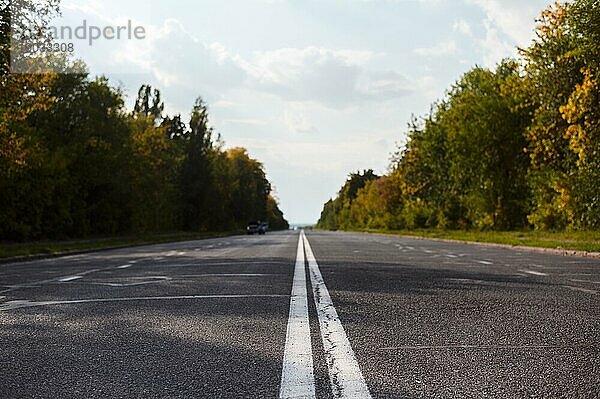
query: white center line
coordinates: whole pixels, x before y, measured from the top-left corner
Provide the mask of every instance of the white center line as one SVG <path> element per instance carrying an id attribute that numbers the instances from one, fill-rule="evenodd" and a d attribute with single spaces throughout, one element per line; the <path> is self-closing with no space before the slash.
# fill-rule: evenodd
<path id="1" fill-rule="evenodd" d="M 301 235 L 304 242 L 313 292 L 317 311 L 325 355 L 329 372 L 331 386 L 334 398 L 354 399 L 371 398 L 371 396 L 351 346 L 333 303 L 307 238 L 302 230 Z"/>
<path id="2" fill-rule="evenodd" d="M 476 262 L 484 265 L 493 265 L 493 262 L 485 261 L 478 261 Z"/>
<path id="3" fill-rule="evenodd" d="M 280 392 L 279 398 L 316 398 L 313 365 L 313 360 L 308 309 L 308 303 L 303 239 L 301 234 L 298 244 L 293 284 L 290 302 L 290 307 L 285 346 Z"/>
<path id="4" fill-rule="evenodd" d="M 131 267 L 132 265 L 133 264 L 128 264 L 126 265 L 118 266 L 117 269 L 126 269 Z"/>

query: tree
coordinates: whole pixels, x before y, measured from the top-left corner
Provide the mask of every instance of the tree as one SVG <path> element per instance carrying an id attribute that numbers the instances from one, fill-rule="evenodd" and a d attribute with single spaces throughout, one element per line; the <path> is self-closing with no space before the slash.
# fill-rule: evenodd
<path id="1" fill-rule="evenodd" d="M 258 161 L 250 157 L 245 149 L 241 148 L 232 148 L 227 153 L 232 175 L 232 214 L 239 225 L 244 225 L 253 220 L 259 220 L 263 221 L 267 219 L 267 210 L 269 194 L 271 193 L 271 186 L 266 177 L 262 164 Z"/>
<path id="2" fill-rule="evenodd" d="M 447 131 L 451 157 L 449 175 L 455 186 L 460 188 L 457 192 L 470 220 L 480 227 L 506 230 L 525 226 L 527 222 L 526 218 L 529 208 L 529 196 L 526 178 L 529 162 L 527 155 L 522 151 L 526 144 L 523 134 L 529 121 L 527 113 L 514 110 L 514 98 L 502 90 L 505 81 L 519 76 L 518 65 L 512 61 L 505 61 L 498 66 L 496 73 L 480 68 L 476 68 L 466 74 L 455 86 L 449 95 L 447 111 L 443 114 L 442 123 Z"/>
<path id="3" fill-rule="evenodd" d="M 379 178 L 371 169 L 364 171 L 350 174 L 347 180 L 339 192 L 338 197 L 334 200 L 330 200 L 325 206 L 318 224 L 319 227 L 336 230 L 340 228 L 345 229 L 353 227 L 351 217 L 351 209 L 353 201 L 358 197 L 360 190 L 366 187 L 368 183 Z"/>
<path id="4" fill-rule="evenodd" d="M 183 227 L 187 230 L 199 230 L 208 228 L 208 217 L 210 213 L 208 206 L 212 176 L 210 158 L 213 147 L 212 135 L 214 130 L 209 126 L 207 104 L 199 97 L 192 110 L 189 126 L 189 130 L 184 136 L 180 138 L 184 154 L 184 159 L 181 170 L 182 214 Z"/>
<path id="5" fill-rule="evenodd" d="M 283 212 L 280 209 L 276 199 L 271 195 L 267 196 L 266 213 L 266 222 L 268 223 L 271 230 L 285 230 L 289 229 L 289 223 L 285 220 Z"/>
<path id="6" fill-rule="evenodd" d="M 599 47 L 598 43 L 600 24 L 599 20 L 600 4 L 594 0 L 579 0 L 571 3 L 556 4 L 545 11 L 539 21 L 537 40 L 523 52 L 526 62 L 526 75 L 523 86 L 527 97 L 533 99 L 534 115 L 533 122 L 527 132 L 530 153 L 533 165 L 530 177 L 536 200 L 536 208 L 529 219 L 539 228 L 586 227 L 600 227 L 600 215 L 596 213 L 599 187 L 594 183 L 599 173 L 595 159 L 598 147 L 598 109 Z"/>
<path id="7" fill-rule="evenodd" d="M 152 118 L 153 123 L 158 124 L 163 121 L 164 103 L 161 98 L 161 92 L 157 89 L 153 90 L 151 86 L 147 85 L 142 85 L 138 92 L 138 96 L 134 105 L 133 118 Z"/>

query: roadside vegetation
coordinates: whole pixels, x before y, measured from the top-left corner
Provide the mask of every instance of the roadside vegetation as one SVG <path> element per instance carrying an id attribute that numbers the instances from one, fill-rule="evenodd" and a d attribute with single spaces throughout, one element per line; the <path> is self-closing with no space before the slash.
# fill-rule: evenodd
<path id="1" fill-rule="evenodd" d="M 15 259 L 22 260 L 32 256 L 61 255 L 91 251 L 143 245 L 197 240 L 223 237 L 241 234 L 241 231 L 232 231 L 228 232 L 209 232 L 199 233 L 187 232 L 153 233 L 97 238 L 69 240 L 55 241 L 43 241 L 12 243 L 8 243 L 0 244 L 0 261 L 11 261 Z"/>
<path id="2" fill-rule="evenodd" d="M 506 245 L 519 247 L 532 247 L 596 253 L 600 252 L 600 232 L 580 231 L 559 232 L 530 230 L 518 231 L 491 231 L 469 230 L 425 229 L 398 230 L 376 229 L 361 229 L 355 231 L 376 234 L 387 234 L 411 237 L 460 241 Z"/>
<path id="3" fill-rule="evenodd" d="M 544 246 L 566 246 L 572 240 L 578 241 L 588 235 L 579 232 L 600 230 L 600 3 L 596 0 L 579 0 L 550 6 L 537 20 L 537 37 L 529 48 L 520 50 L 521 56 L 519 60 L 505 59 L 493 70 L 476 67 L 464 74 L 449 90 L 443 99 L 433 105 L 429 114 L 421 118 L 415 118 L 409 126 L 406 143 L 396 152 L 387 176 L 377 176 L 371 171 L 352 174 L 335 199 L 325 204 L 318 226 L 323 229 L 420 231 L 429 235 L 458 236 L 476 240 L 519 242 Z M 598 250 L 598 234 L 591 234 L 591 241 L 581 247 Z M 573 233 L 548 233 L 550 240 L 541 231 L 561 231 Z M 483 233 L 498 231 L 526 231 L 522 233 Z M 532 238 L 520 240 L 519 234 Z"/>
<path id="4" fill-rule="evenodd" d="M 123 91 L 112 86 L 106 78 L 89 76 L 83 64 L 65 59 L 53 59 L 71 74 L 10 74 L 10 21 L 17 26 L 32 23 L 42 26 L 58 11 L 58 0 L 46 0 L 35 2 L 23 2 L 21 13 L 10 13 L 10 2 L 0 2 L 0 187 L 0 241 L 58 240 L 102 236 L 140 235 L 142 241 L 150 234 L 175 231 L 193 232 L 228 231 L 241 229 L 250 219 L 269 222 L 271 229 L 287 229 L 288 224 L 279 208 L 261 163 L 251 158 L 244 148 L 226 149 L 223 141 L 210 125 L 207 104 L 200 98 L 192 105 L 189 119 L 178 115 L 166 115 L 160 91 L 148 86 L 141 86 L 133 109 L 126 109 Z"/>

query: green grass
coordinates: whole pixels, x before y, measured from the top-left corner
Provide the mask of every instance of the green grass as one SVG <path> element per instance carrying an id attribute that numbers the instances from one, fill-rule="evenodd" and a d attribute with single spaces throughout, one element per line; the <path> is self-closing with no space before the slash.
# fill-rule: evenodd
<path id="1" fill-rule="evenodd" d="M 516 246 L 523 246 L 560 249 L 594 252 L 600 252 L 600 232 L 585 232 L 581 231 L 567 232 L 523 231 L 505 232 L 483 231 L 470 231 L 436 230 L 420 229 L 418 230 L 402 230 L 398 231 L 380 230 L 361 230 L 364 232 L 412 236 L 426 238 L 435 238 L 474 242 L 502 244 Z"/>
<path id="2" fill-rule="evenodd" d="M 197 233 L 175 232 L 173 233 L 147 234 L 141 235 L 80 240 L 58 241 L 47 241 L 20 243 L 0 243 L 0 259 L 41 255 L 47 255 L 66 254 L 74 252 L 115 248 L 140 245 L 186 241 L 229 236 L 239 234 L 239 232 L 217 232 Z"/>

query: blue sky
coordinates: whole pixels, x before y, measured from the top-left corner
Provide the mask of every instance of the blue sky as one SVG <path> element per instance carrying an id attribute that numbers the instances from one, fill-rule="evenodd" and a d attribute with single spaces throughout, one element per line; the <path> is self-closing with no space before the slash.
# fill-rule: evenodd
<path id="1" fill-rule="evenodd" d="M 406 126 L 412 114 L 423 115 L 459 76 L 475 65 L 492 67 L 503 57 L 516 55 L 516 46 L 526 47 L 533 37 L 534 20 L 551 1 L 532 0 L 184 0 L 175 2 L 130 0 L 62 0 L 63 15 L 55 25 L 79 26 L 83 20 L 102 27 L 124 25 L 129 20 L 147 30 L 145 40 L 102 40 L 91 46 L 76 42 L 76 55 L 86 61 L 92 74 L 103 74 L 122 87 L 131 103 L 141 84 L 148 83 L 162 90 L 168 113 L 188 115 L 195 98 L 201 95 L 209 104 L 212 124 L 223 137 L 228 147 L 242 146 L 263 163 L 288 220 L 295 223 L 312 223 L 318 219 L 323 203 L 334 195 L 350 172 L 370 168 L 381 174 L 386 171 L 390 156 L 405 140 Z"/>

